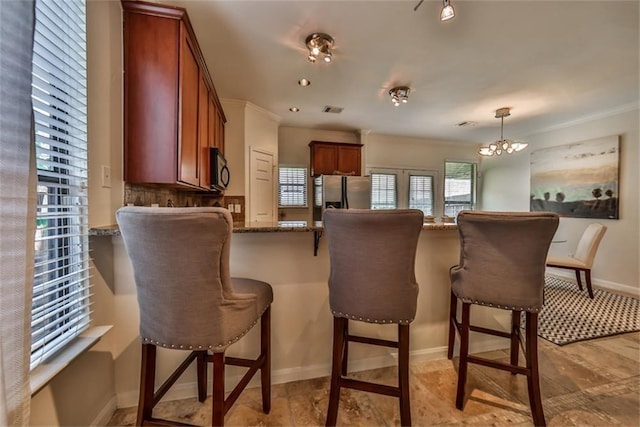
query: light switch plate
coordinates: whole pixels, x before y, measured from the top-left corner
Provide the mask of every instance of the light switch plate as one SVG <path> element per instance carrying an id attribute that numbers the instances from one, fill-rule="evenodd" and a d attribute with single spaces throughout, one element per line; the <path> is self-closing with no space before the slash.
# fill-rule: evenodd
<path id="1" fill-rule="evenodd" d="M 109 166 L 103 165 L 101 166 L 101 170 L 102 176 L 101 174 L 102 187 L 105 188 L 111 188 L 111 171 Z"/>

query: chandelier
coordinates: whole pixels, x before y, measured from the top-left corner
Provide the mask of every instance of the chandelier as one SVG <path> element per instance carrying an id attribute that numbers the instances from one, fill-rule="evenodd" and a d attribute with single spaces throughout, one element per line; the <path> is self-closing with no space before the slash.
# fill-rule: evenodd
<path id="1" fill-rule="evenodd" d="M 485 147 L 481 147 L 478 151 L 480 155 L 485 156 L 501 155 L 503 152 L 510 154 L 520 151 L 527 147 L 528 144 L 504 139 L 503 134 L 504 117 L 510 116 L 510 108 L 501 108 L 496 110 L 495 117 L 501 119 L 501 133 L 500 140 L 494 142 Z"/>
<path id="2" fill-rule="evenodd" d="M 306 45 L 309 49 L 308 60 L 314 64 L 320 56 L 325 62 L 330 63 L 332 59 L 332 54 L 331 49 L 333 48 L 334 42 L 333 38 L 329 35 L 322 33 L 311 33 L 306 39 Z"/>
<path id="3" fill-rule="evenodd" d="M 389 90 L 389 95 L 391 96 L 393 104 L 397 107 L 402 103 L 408 103 L 408 96 L 411 88 L 404 86 L 398 86 L 400 87 L 395 87 Z"/>

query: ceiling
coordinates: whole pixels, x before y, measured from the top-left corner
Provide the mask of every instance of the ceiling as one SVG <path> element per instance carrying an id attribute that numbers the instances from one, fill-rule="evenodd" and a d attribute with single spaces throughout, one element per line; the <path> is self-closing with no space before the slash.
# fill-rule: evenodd
<path id="1" fill-rule="evenodd" d="M 164 3 L 186 7 L 220 98 L 246 100 L 280 117 L 280 126 L 357 131 L 484 144 L 500 137 L 500 120 L 494 117 L 496 108 L 511 107 L 511 116 L 505 119 L 505 138 L 515 139 L 585 119 L 637 108 L 640 89 L 639 62 L 639 1 L 539 1 L 450 0 L 456 11 L 455 20 L 439 22 L 440 0 L 427 0 L 414 12 L 418 0 L 359 1 L 329 0 L 320 1 L 160 0 Z M 328 32 L 335 40 L 332 63 L 307 62 L 305 40 L 312 32 Z M 401 85 L 410 86 L 409 103 L 394 107 L 388 93 L 389 89 Z M 341 114 L 322 113 L 323 106 L 343 107 Z M 303 88 L 296 83 L 302 78 L 310 79 L 311 85 Z M 288 111 L 293 105 L 301 110 L 296 113 Z"/>

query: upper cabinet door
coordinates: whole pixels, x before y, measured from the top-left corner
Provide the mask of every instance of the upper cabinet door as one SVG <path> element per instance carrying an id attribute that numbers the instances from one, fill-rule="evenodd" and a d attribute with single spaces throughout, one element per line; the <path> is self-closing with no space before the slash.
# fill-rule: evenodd
<path id="1" fill-rule="evenodd" d="M 337 169 L 341 174 L 354 175 L 358 176 L 361 175 L 361 147 L 357 145 L 350 146 L 348 145 L 340 145 L 338 148 L 338 154 Z"/>
<path id="2" fill-rule="evenodd" d="M 210 160 L 209 149 L 210 145 L 209 102 L 209 91 L 203 73 L 200 73 L 199 84 L 199 89 L 198 130 L 199 170 L 199 185 L 203 188 L 211 188 L 210 167 Z"/>
<path id="3" fill-rule="evenodd" d="M 199 71 L 197 61 L 189 39 L 185 34 L 182 38 L 181 55 L 181 101 L 182 105 L 180 122 L 179 161 L 179 181 L 189 184 L 199 186 L 198 166 L 198 148 L 199 144 L 198 135 L 198 111 L 199 105 L 198 101 L 199 91 Z"/>

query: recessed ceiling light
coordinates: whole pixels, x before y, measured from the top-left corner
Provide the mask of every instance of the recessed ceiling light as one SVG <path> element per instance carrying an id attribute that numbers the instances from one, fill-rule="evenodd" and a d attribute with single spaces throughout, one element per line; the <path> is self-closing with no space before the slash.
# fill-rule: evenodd
<path id="1" fill-rule="evenodd" d="M 300 109 L 296 107 L 293 107 L 289 108 L 289 111 L 294 112 L 298 112 L 299 110 Z"/>
<path id="2" fill-rule="evenodd" d="M 309 86 L 311 83 L 308 79 L 304 78 L 300 80 L 299 79 L 298 84 L 301 86 L 306 87 L 304 86 Z"/>

